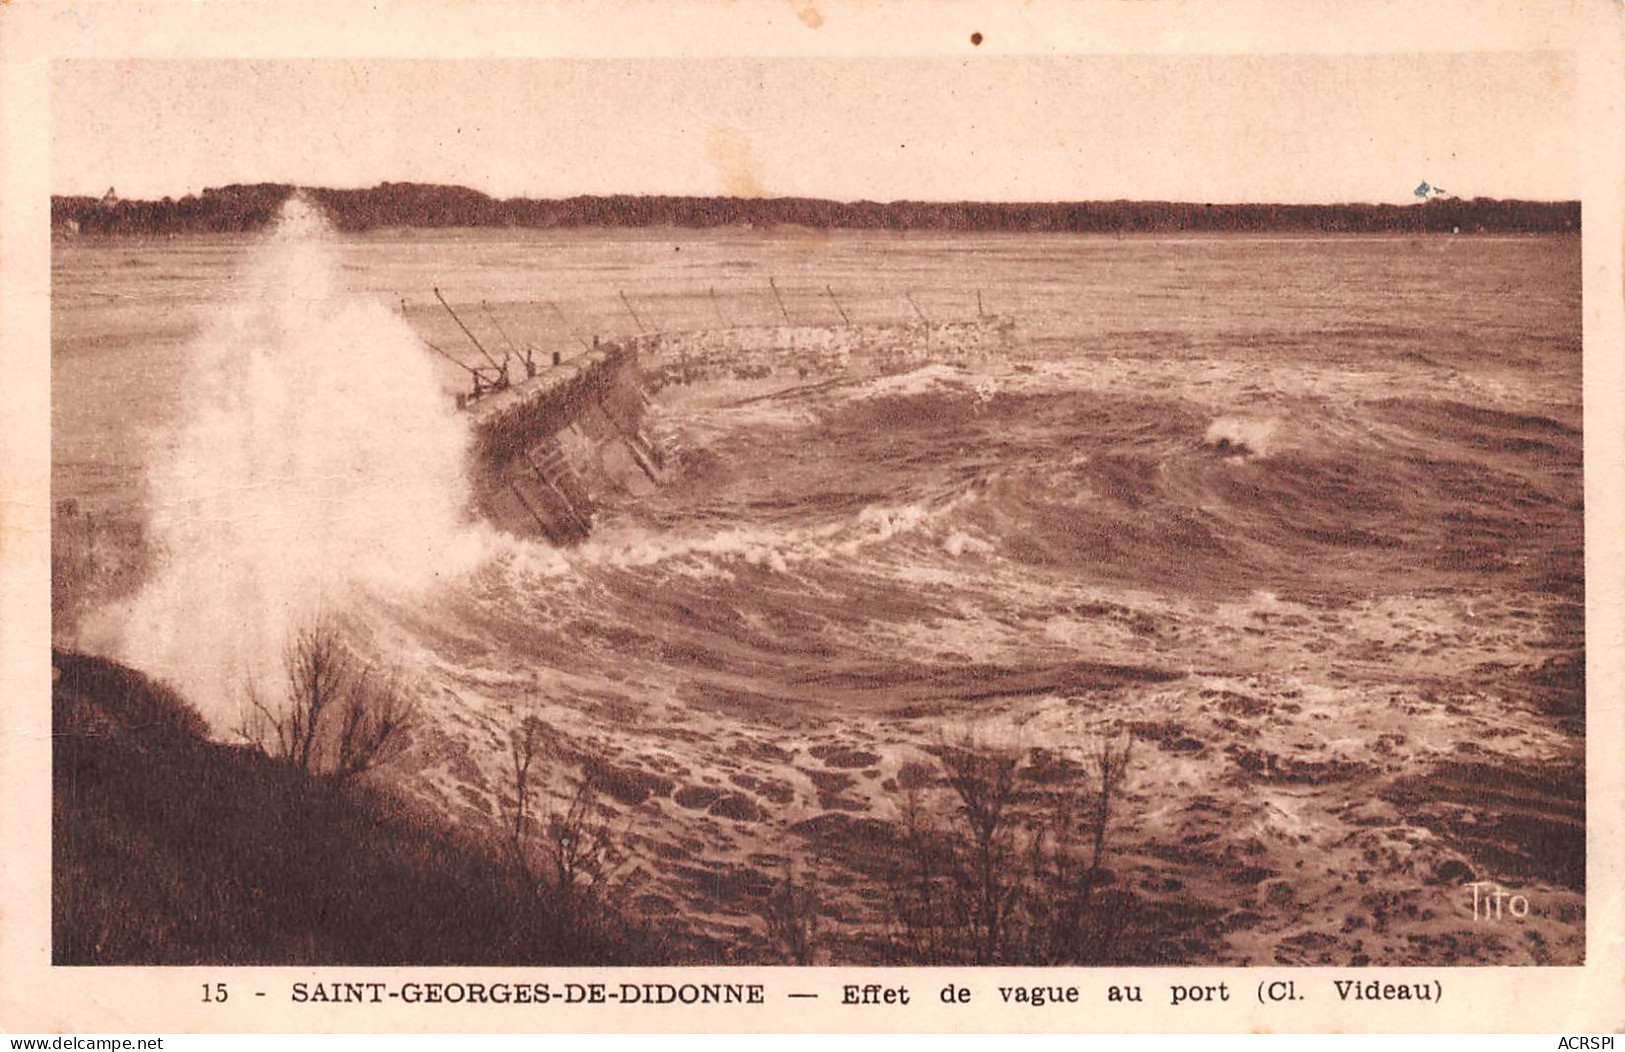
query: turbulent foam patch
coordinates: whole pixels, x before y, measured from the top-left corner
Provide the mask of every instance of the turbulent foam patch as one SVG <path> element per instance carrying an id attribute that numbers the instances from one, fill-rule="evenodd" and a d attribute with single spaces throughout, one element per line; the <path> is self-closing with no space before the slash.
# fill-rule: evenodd
<path id="1" fill-rule="evenodd" d="M 1204 436 L 1204 443 L 1223 453 L 1234 455 L 1268 457 L 1275 446 L 1278 423 L 1274 418 L 1254 418 L 1225 416 L 1213 420 Z"/>
<path id="2" fill-rule="evenodd" d="M 867 505 L 849 520 L 803 527 L 761 526 L 715 530 L 703 533 L 657 533 L 640 528 L 602 531 L 566 558 L 588 565 L 594 564 L 623 569 L 665 565 L 680 573 L 685 566 L 704 577 L 715 571 L 718 565 L 738 562 L 783 573 L 792 571 L 801 564 L 854 558 L 867 548 L 914 534 L 935 532 L 974 496 L 968 494 L 939 503 L 918 502 L 896 505 Z M 968 537 L 959 543 L 960 550 L 978 550 L 976 541 Z"/>

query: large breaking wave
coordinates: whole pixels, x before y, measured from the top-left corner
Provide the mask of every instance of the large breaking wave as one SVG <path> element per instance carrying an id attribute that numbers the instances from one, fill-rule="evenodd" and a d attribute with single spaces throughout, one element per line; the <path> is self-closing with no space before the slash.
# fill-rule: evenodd
<path id="1" fill-rule="evenodd" d="M 318 211 L 296 197 L 288 202 L 273 230 L 253 247 L 236 277 L 233 294 L 188 349 L 188 419 L 149 459 L 147 512 L 160 563 L 145 590 L 96 628 L 124 658 L 175 683 L 223 734 L 235 726 L 246 681 L 279 682 L 281 654 L 289 633 L 321 612 L 342 612 L 363 592 L 421 592 L 476 557 L 480 541 L 466 524 L 465 430 L 441 390 L 433 366 L 408 325 L 381 303 L 349 295 L 340 283 L 338 250 Z"/>

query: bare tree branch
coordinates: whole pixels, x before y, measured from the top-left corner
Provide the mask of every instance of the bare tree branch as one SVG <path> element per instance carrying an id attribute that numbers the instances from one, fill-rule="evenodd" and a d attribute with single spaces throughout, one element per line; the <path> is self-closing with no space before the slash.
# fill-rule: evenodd
<path id="1" fill-rule="evenodd" d="M 326 774 L 342 781 L 398 757 L 416 713 L 415 697 L 401 681 L 397 670 L 381 673 L 370 665 L 361 665 L 336 622 L 324 614 L 291 634 L 284 647 L 283 664 L 286 692 L 282 705 L 274 708 L 261 695 L 252 676 L 246 681 L 244 691 L 248 706 L 242 734 L 309 774 Z"/>

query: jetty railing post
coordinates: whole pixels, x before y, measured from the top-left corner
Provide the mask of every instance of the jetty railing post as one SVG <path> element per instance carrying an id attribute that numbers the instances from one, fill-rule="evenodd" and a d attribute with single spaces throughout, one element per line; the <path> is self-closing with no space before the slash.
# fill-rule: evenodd
<path id="1" fill-rule="evenodd" d="M 419 341 L 455 365 L 469 373 L 473 377 L 474 385 L 474 397 L 478 397 L 482 390 L 483 381 L 481 375 L 477 369 L 467 365 L 457 358 L 422 336 L 418 335 Z M 458 408 L 463 408 L 470 396 L 458 392 L 457 397 Z M 404 298 L 402 302 L 404 307 Z"/>
<path id="2" fill-rule="evenodd" d="M 826 292 L 842 318 L 844 324 L 849 326 L 852 324 L 850 318 L 833 292 L 832 287 L 826 284 Z"/>
<path id="3" fill-rule="evenodd" d="M 500 375 L 506 373 L 504 369 L 484 347 L 447 302 L 436 286 L 433 291 L 438 300 L 451 316 L 458 326 Z"/>
<path id="4" fill-rule="evenodd" d="M 632 317 L 636 326 L 641 334 L 646 334 L 648 330 L 645 326 L 623 290 L 618 293 L 623 303 Z"/>
<path id="5" fill-rule="evenodd" d="M 915 301 L 910 293 L 906 291 L 904 291 L 905 298 L 924 324 L 925 328 L 926 342 L 927 351 L 929 354 L 931 331 L 931 322 Z"/>
<path id="6" fill-rule="evenodd" d="M 549 299 L 545 301 L 569 333 L 586 349 L 590 349 L 590 344 L 575 329 L 569 320 L 555 302 Z"/>
<path id="7" fill-rule="evenodd" d="M 791 320 L 781 296 L 777 288 L 775 279 L 770 274 L 769 281 L 770 287 L 786 324 L 792 326 Z"/>
<path id="8" fill-rule="evenodd" d="M 518 348 L 509 337 L 494 314 L 490 309 L 486 301 L 482 300 L 480 306 L 482 311 L 497 330 L 508 347 L 516 356 L 520 353 Z"/>

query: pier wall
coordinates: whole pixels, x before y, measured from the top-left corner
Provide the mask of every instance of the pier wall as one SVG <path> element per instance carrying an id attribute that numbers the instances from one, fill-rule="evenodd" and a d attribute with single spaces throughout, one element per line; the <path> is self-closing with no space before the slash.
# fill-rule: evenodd
<path id="1" fill-rule="evenodd" d="M 475 498 L 485 516 L 502 529 L 523 536 L 543 536 L 556 543 L 569 543 L 588 535 L 598 503 L 610 492 L 646 493 L 665 481 L 664 460 L 642 430 L 645 395 L 638 347 L 625 341 L 604 345 L 558 366 L 538 366 L 537 375 L 504 390 L 490 393 L 466 406 L 474 416 L 472 453 Z"/>
<path id="2" fill-rule="evenodd" d="M 558 544 L 587 537 L 599 502 L 612 493 L 644 494 L 667 481 L 667 458 L 643 429 L 648 392 L 666 385 L 735 378 L 800 377 L 846 373 L 868 375 L 901 372 L 929 362 L 964 364 L 1005 355 L 1012 341 L 1013 321 L 989 316 L 963 322 L 824 326 L 747 326 L 694 332 L 645 334 L 603 343 L 557 366 L 538 365 L 534 376 L 464 403 L 473 418 L 474 495 L 482 513 L 502 529 L 523 536 L 542 536 Z"/>

